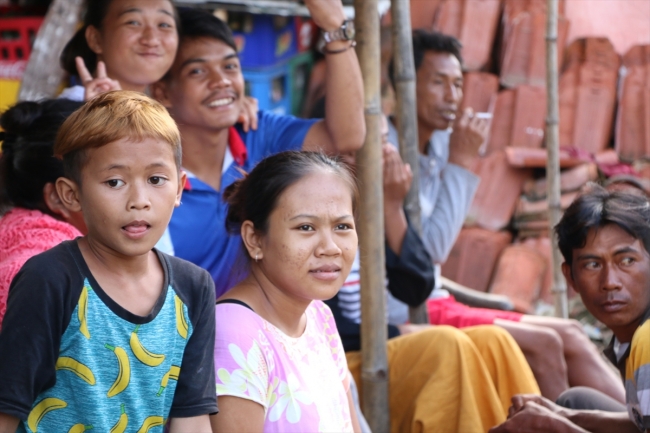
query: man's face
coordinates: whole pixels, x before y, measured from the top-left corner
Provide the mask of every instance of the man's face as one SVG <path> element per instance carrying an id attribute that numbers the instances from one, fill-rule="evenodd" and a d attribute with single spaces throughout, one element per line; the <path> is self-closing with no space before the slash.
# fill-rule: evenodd
<path id="1" fill-rule="evenodd" d="M 573 263 L 571 267 L 564 263 L 562 269 L 568 283 L 581 297 L 587 309 L 599 320 L 611 329 L 620 342 L 630 342 L 634 333 L 650 304 L 650 257 L 642 242 L 632 236 L 614 223 L 597 229 L 592 229 L 588 234 L 585 247 L 573 250 Z"/>
<path id="2" fill-rule="evenodd" d="M 217 130 L 228 128 L 236 123 L 240 112 L 242 99 L 244 98 L 244 78 L 241 71 L 239 59 L 235 50 L 223 42 L 212 38 L 185 39 L 181 44 L 170 72 L 171 77 L 154 85 L 154 94 L 168 109 L 180 128 L 192 127 L 210 130 Z"/>
<path id="3" fill-rule="evenodd" d="M 426 51 L 421 65 L 417 71 L 416 80 L 417 111 L 418 121 L 429 129 L 438 130 L 448 129 L 456 118 L 463 95 L 463 77 L 460 63 L 456 57 L 451 54 L 432 51 Z"/>

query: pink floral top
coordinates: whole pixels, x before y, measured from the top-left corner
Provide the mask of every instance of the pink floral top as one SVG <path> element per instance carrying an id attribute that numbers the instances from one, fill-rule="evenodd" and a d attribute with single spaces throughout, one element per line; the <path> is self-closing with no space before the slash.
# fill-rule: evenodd
<path id="1" fill-rule="evenodd" d="M 218 396 L 228 395 L 255 401 L 265 408 L 264 432 L 352 432 L 352 427 L 347 396 L 349 385 L 349 375 L 345 353 L 330 309 L 322 301 L 313 301 L 306 311 L 307 325 L 304 334 L 297 338 L 290 337 L 246 307 L 230 303 L 217 304 L 216 309 L 216 332 L 215 353 L 216 387 Z"/>

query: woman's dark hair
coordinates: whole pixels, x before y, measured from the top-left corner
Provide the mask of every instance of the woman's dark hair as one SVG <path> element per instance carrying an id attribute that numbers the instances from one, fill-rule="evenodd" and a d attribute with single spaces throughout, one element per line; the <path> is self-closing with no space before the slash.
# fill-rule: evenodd
<path id="1" fill-rule="evenodd" d="M 63 176 L 63 163 L 53 156 L 53 146 L 59 128 L 67 117 L 80 107 L 83 103 L 64 99 L 51 99 L 38 102 L 20 102 L 4 112 L 0 118 L 0 125 L 4 131 L 2 135 L 2 152 L 0 156 L 0 204 L 39 210 L 45 213 L 51 213 L 45 204 L 43 197 L 43 189 L 46 183 L 55 182 L 57 178 Z"/>
<path id="2" fill-rule="evenodd" d="M 243 222 L 248 220 L 252 222 L 256 230 L 266 234 L 268 227 L 268 220 L 270 215 L 275 208 L 279 198 L 285 190 L 307 175 L 319 170 L 330 171 L 341 177 L 349 186 L 352 197 L 353 210 L 356 214 L 358 195 L 358 190 L 355 179 L 347 166 L 338 160 L 329 157 L 322 153 L 313 152 L 285 151 L 262 160 L 246 177 L 232 184 L 226 188 L 223 195 L 229 206 L 226 222 L 226 227 L 231 234 L 239 234 Z"/>
<path id="3" fill-rule="evenodd" d="M 112 0 L 86 0 L 86 4 L 83 25 L 74 35 L 66 45 L 61 53 L 60 60 L 61 67 L 72 76 L 78 76 L 75 60 L 76 57 L 81 57 L 90 73 L 94 73 L 97 65 L 97 57 L 96 53 L 92 51 L 87 42 L 85 35 L 88 26 L 92 26 L 100 30 L 102 29 L 103 22 L 108 12 Z M 172 0 L 168 0 L 172 6 L 174 13 L 174 17 L 178 30 L 179 26 L 178 14 Z"/>
<path id="4" fill-rule="evenodd" d="M 650 203 L 646 196 L 620 191 L 609 191 L 600 186 L 594 184 L 589 186 L 588 190 L 574 201 L 565 212 L 562 218 L 555 228 L 560 250 L 566 263 L 571 267 L 573 259 L 573 251 L 586 245 L 588 233 L 592 229 L 597 229 L 611 224 L 615 224 L 633 237 L 641 241 L 646 251 L 650 254 Z"/>

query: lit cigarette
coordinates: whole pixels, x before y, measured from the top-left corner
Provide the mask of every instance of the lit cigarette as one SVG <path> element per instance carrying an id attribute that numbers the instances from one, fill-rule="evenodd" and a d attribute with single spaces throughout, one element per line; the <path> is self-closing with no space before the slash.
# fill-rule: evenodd
<path id="1" fill-rule="evenodd" d="M 492 119 L 493 116 L 492 113 L 488 112 L 477 112 L 476 114 L 475 112 L 475 117 L 479 119 Z"/>

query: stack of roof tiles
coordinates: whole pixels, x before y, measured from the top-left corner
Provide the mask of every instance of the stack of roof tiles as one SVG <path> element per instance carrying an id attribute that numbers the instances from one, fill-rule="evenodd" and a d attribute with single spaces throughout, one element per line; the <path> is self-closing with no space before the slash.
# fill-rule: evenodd
<path id="1" fill-rule="evenodd" d="M 650 157 L 650 45 L 640 45 L 631 48 L 623 57 L 621 96 L 619 103 L 616 127 L 616 149 L 622 158 L 628 160 Z"/>
<path id="2" fill-rule="evenodd" d="M 616 99 L 616 87 L 620 60 L 611 43 L 607 38 L 585 38 L 574 41 L 567 49 L 565 65 L 560 80 L 560 146 L 565 147 L 575 147 L 594 154 L 606 149 L 611 139 Z"/>
<path id="3" fill-rule="evenodd" d="M 546 0 L 505 0 L 502 21 L 502 35 L 500 57 L 500 82 L 506 87 L 515 87 L 522 84 L 545 87 L 546 77 L 545 33 L 546 29 Z M 558 46 L 563 47 L 566 41 L 569 25 L 568 20 L 564 17 L 565 1 L 560 0 L 559 5 L 558 32 Z"/>

